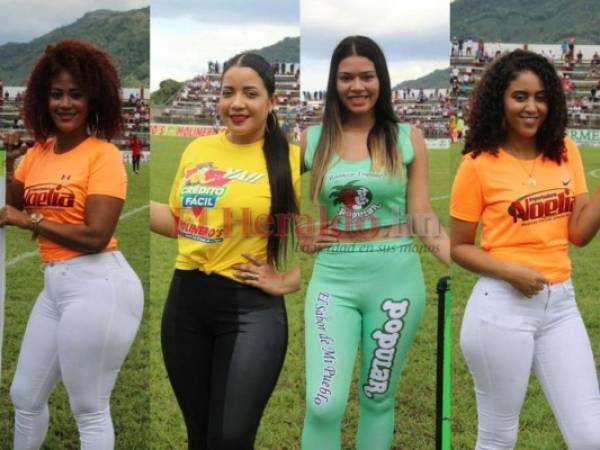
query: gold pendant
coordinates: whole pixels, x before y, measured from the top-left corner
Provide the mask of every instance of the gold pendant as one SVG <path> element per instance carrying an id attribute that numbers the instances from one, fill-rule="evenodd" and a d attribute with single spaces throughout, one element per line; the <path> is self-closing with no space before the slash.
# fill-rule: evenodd
<path id="1" fill-rule="evenodd" d="M 535 179 L 534 178 L 530 176 L 528 180 L 528 184 L 531 186 L 536 186 L 536 184 L 537 184 Z"/>

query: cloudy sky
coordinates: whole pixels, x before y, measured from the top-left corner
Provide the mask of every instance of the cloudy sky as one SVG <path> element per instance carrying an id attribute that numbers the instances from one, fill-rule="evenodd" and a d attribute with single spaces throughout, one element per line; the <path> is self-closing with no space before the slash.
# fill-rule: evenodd
<path id="1" fill-rule="evenodd" d="M 383 50 L 387 60 L 393 85 L 406 80 L 418 78 L 436 69 L 449 67 L 449 0 L 423 0 L 408 2 L 402 2 L 398 0 L 302 0 L 301 17 L 301 34 L 302 88 L 313 91 L 326 88 L 326 84 L 330 58 L 334 48 L 344 36 L 362 34 L 373 38 Z"/>
<path id="2" fill-rule="evenodd" d="M 222 61 L 238 52 L 270 45 L 288 36 L 298 36 L 301 32 L 302 83 L 305 89 L 312 90 L 325 88 L 330 55 L 337 42 L 349 34 L 365 34 L 376 40 L 383 49 L 388 61 L 393 84 L 422 76 L 437 68 L 448 67 L 449 0 L 422 0 L 415 2 L 401 2 L 397 0 L 301 0 L 301 8 L 298 0 L 57 0 L 0 0 L 2 23 L 0 30 L 0 45 L 7 42 L 27 42 L 56 28 L 74 22 L 85 13 L 99 8 L 125 10 L 151 5 L 151 78 L 152 90 L 156 89 L 160 81 L 169 78 L 184 80 L 206 71 L 208 61 L 216 59 Z"/>
<path id="3" fill-rule="evenodd" d="M 449 43 L 449 0 L 423 0 L 416 2 L 400 2 L 396 0 L 379 0 L 371 2 L 363 0 L 301 0 L 299 8 L 299 0 L 175 0 L 152 0 L 151 39 L 151 89 L 156 89 L 160 81 L 169 78 L 184 80 L 206 71 L 208 61 L 216 59 L 222 61 L 240 51 L 271 45 L 284 37 L 301 35 L 302 83 L 304 89 L 315 90 L 325 88 L 329 59 L 334 47 L 343 37 L 352 34 L 365 34 L 375 39 L 383 49 L 388 60 L 393 83 L 420 77 L 435 69 L 448 67 Z"/>
<path id="4" fill-rule="evenodd" d="M 255 49 L 274 44 L 285 37 L 294 37 L 300 35 L 298 0 L 152 0 L 151 17 L 151 90 L 157 89 L 160 81 L 169 78 L 182 81 L 207 71 L 208 60 L 217 60 L 221 62 L 241 51 Z"/>
<path id="5" fill-rule="evenodd" d="M 0 29 L 0 45 L 10 42 L 28 42 L 57 28 L 74 22 L 88 12 L 100 9 L 108 9 L 122 11 L 144 7 L 150 5 L 150 0 L 56 0 L 52 1 L 44 0 L 0 0 L 0 15 L 2 22 Z"/>

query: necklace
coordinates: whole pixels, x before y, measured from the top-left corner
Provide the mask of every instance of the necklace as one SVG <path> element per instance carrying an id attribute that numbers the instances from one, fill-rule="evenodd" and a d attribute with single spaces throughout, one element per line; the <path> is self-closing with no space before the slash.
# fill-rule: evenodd
<path id="1" fill-rule="evenodd" d="M 513 155 L 513 156 L 525 173 L 527 174 L 528 178 L 527 182 L 529 186 L 536 186 L 537 182 L 533 174 L 538 157 L 536 156 L 531 167 L 531 170 L 528 171 L 526 167 L 519 158 Z"/>

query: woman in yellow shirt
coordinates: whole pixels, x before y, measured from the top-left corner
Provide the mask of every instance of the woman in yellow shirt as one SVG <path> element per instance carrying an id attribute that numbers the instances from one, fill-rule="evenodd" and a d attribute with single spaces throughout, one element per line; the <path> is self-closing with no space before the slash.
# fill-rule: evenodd
<path id="1" fill-rule="evenodd" d="M 178 239 L 179 252 L 162 322 L 162 342 L 165 364 L 187 426 L 189 449 L 251 449 L 263 410 L 275 385 L 284 360 L 287 342 L 287 319 L 282 295 L 299 289 L 299 267 L 283 274 L 277 270 L 285 256 L 294 214 L 298 212 L 300 164 L 298 147 L 288 143 L 273 111 L 275 104 L 275 80 L 272 68 L 265 59 L 256 54 L 244 53 L 233 58 L 224 65 L 218 110 L 227 129 L 225 133 L 199 138 L 192 142 L 184 152 L 172 187 L 168 205 L 151 204 L 151 222 L 153 231 Z"/>

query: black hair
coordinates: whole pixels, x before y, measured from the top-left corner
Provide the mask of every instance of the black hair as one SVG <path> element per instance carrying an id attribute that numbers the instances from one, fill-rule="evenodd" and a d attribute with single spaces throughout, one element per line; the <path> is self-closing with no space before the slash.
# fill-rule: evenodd
<path id="1" fill-rule="evenodd" d="M 367 140 L 367 147 L 372 161 L 381 162 L 386 172 L 393 175 L 397 174 L 400 166 L 400 162 L 398 154 L 398 130 L 397 125 L 399 121 L 394 112 L 392 104 L 391 83 L 385 57 L 380 47 L 371 39 L 365 36 L 356 35 L 344 38 L 334 49 L 331 59 L 325 100 L 322 131 L 315 153 L 312 165 L 313 176 L 311 177 L 310 196 L 314 199 L 321 188 L 324 173 L 329 163 L 332 153 L 332 147 L 336 145 L 340 135 L 343 122 L 349 113 L 344 106 L 339 98 L 337 90 L 337 81 L 339 65 L 344 58 L 355 56 L 365 57 L 373 62 L 379 82 L 379 95 L 374 106 L 374 124 L 369 132 Z"/>
<path id="2" fill-rule="evenodd" d="M 468 120 L 469 129 L 466 134 L 463 154 L 471 153 L 474 158 L 484 151 L 495 154 L 506 138 L 506 130 L 504 124 L 504 94 L 511 82 L 523 71 L 530 71 L 538 77 L 543 84 L 548 110 L 546 118 L 535 137 L 537 147 L 545 157 L 559 164 L 567 158 L 564 139 L 567 122 L 567 110 L 565 97 L 559 78 L 553 65 L 544 57 L 533 52 L 517 49 L 501 57 L 486 70 L 471 97 L 471 108 Z"/>
<path id="3" fill-rule="evenodd" d="M 289 144 L 284 132 L 280 128 L 277 117 L 273 111 L 267 115 L 264 139 L 263 150 L 266 163 L 271 195 L 270 217 L 274 220 L 270 221 L 267 245 L 267 262 L 277 268 L 286 257 L 289 238 L 293 239 L 292 231 L 295 217 L 299 210 L 293 185 L 289 154 L 290 154 Z M 222 78 L 231 67 L 247 67 L 255 71 L 262 80 L 270 98 L 275 92 L 275 79 L 273 69 L 266 59 L 256 53 L 242 53 L 233 57 L 224 64 Z"/>

